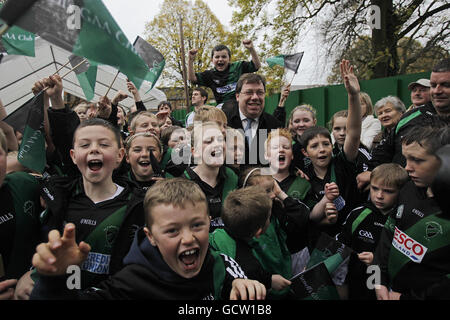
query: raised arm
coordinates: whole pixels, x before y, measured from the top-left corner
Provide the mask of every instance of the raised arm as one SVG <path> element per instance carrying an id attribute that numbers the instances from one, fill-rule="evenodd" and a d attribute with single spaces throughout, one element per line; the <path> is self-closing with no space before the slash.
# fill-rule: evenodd
<path id="1" fill-rule="evenodd" d="M 191 49 L 190 51 L 189 49 L 188 60 L 188 80 L 192 82 L 193 83 L 197 83 L 198 80 L 195 74 L 194 65 L 194 61 L 198 51 L 197 49 Z"/>
<path id="2" fill-rule="evenodd" d="M 358 154 L 358 149 L 360 144 L 361 128 L 361 111 L 359 94 L 360 92 L 360 88 L 358 80 L 354 73 L 353 68 L 348 60 L 342 60 L 340 67 L 341 75 L 348 94 L 348 105 L 347 130 L 347 134 L 344 145 L 344 152 L 347 159 L 351 162 L 355 162 Z"/>
<path id="3" fill-rule="evenodd" d="M 253 44 L 252 40 L 246 39 L 241 43 L 249 50 L 252 58 L 252 61 L 257 71 L 258 70 L 259 70 L 261 66 L 261 63 L 258 55 L 253 45 Z"/>

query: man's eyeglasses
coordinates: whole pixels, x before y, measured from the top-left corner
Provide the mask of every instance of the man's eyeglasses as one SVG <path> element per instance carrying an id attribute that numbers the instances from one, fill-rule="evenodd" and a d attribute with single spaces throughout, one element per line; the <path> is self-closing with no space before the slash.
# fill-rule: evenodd
<path id="1" fill-rule="evenodd" d="M 264 97 L 265 95 L 265 91 L 261 90 L 257 90 L 259 91 L 245 91 L 240 93 L 247 96 L 253 96 L 255 94 L 259 97 Z"/>

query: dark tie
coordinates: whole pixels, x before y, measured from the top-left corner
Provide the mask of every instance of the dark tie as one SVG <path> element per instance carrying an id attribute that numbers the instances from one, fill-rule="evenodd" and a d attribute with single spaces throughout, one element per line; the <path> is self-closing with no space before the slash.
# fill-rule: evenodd
<path id="1" fill-rule="evenodd" d="M 255 119 L 247 118 L 247 124 L 245 130 L 244 129 L 245 136 L 247 140 L 249 147 L 249 149 L 252 141 L 252 132 L 251 127 L 254 120 Z"/>

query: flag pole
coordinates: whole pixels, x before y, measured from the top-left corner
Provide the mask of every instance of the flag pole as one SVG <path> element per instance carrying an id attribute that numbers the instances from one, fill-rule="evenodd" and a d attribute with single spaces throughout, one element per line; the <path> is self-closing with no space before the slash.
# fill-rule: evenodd
<path id="1" fill-rule="evenodd" d="M 187 79 L 187 74 L 185 58 L 184 36 L 183 27 L 183 19 L 180 14 L 179 19 L 179 30 L 180 44 L 181 58 L 183 73 L 184 92 L 186 101 L 186 110 L 189 111 L 190 109 L 190 103 L 188 86 Z"/>
<path id="2" fill-rule="evenodd" d="M 296 75 L 297 75 L 297 72 L 295 72 L 294 75 L 289 83 L 289 85 L 291 85 L 293 81 L 294 80 Z"/>
<path id="3" fill-rule="evenodd" d="M 76 69 L 84 63 L 87 59 L 84 59 L 84 60 L 70 70 L 65 74 L 62 77 L 61 75 L 61 79 L 64 79 L 68 74 Z M 68 63 L 62 67 L 57 71 L 52 75 L 56 75 L 62 68 L 68 64 Z M 41 92 L 46 90 L 50 88 L 49 87 L 45 87 Z M 69 62 L 70 64 L 70 61 Z"/>
<path id="4" fill-rule="evenodd" d="M 1 37 L 9 30 L 10 26 L 9 26 L 6 24 L 5 24 L 1 26 L 0 29 L 0 37 Z"/>
<path id="5" fill-rule="evenodd" d="M 69 61 L 58 69 L 53 75 L 59 74 L 60 71 L 67 66 L 70 62 L 70 59 Z M 83 62 L 87 60 L 85 59 L 84 59 Z"/>
<path id="6" fill-rule="evenodd" d="M 65 78 L 68 74 L 75 70 L 84 63 L 85 63 L 87 59 L 84 59 L 84 60 L 79 63 L 79 64 L 74 67 L 61 77 L 61 79 Z"/>
<path id="7" fill-rule="evenodd" d="M 121 71 L 117 71 L 116 75 L 108 89 L 105 95 L 105 97 L 107 96 L 112 87 L 120 72 Z"/>

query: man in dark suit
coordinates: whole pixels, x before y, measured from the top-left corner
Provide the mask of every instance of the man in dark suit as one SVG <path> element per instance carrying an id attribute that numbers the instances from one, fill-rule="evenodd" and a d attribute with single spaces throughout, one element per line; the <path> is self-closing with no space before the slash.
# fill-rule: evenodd
<path id="1" fill-rule="evenodd" d="M 252 73 L 248 73 L 241 76 L 236 87 L 236 104 L 224 106 L 222 109 L 227 117 L 229 127 L 244 131 L 246 148 L 245 149 L 245 161 L 244 166 L 249 165 L 267 165 L 268 161 L 264 157 L 264 144 L 267 137 L 271 130 L 284 127 L 282 123 L 270 114 L 264 112 L 265 100 L 265 88 L 266 82 L 264 77 L 260 75 Z"/>

